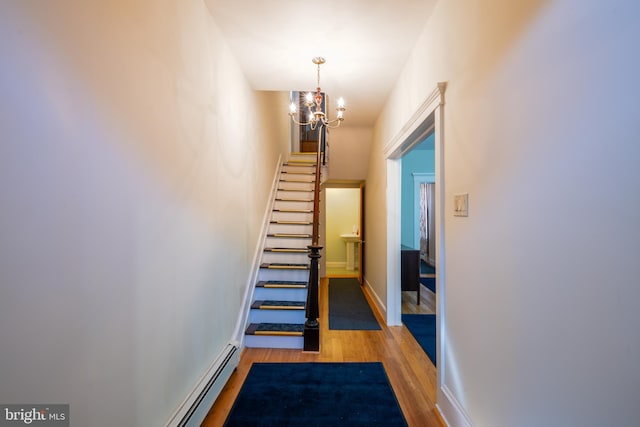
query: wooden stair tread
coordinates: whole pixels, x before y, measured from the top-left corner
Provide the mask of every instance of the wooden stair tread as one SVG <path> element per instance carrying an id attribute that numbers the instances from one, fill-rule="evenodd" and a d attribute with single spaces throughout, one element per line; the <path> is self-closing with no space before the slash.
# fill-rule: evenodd
<path id="1" fill-rule="evenodd" d="M 281 269 L 302 270 L 306 270 L 310 269 L 308 264 L 285 263 L 262 263 L 260 267 L 260 268 L 273 269 Z"/>
<path id="2" fill-rule="evenodd" d="M 305 221 L 295 221 L 279 220 L 275 220 L 277 221 L 272 221 L 269 223 L 273 224 L 292 225 L 311 225 L 312 223 L 313 222 Z"/>
<path id="3" fill-rule="evenodd" d="M 278 188 L 277 191 L 281 191 L 296 192 L 303 192 L 312 193 L 313 191 L 313 189 L 296 189 L 282 188 Z"/>
<path id="4" fill-rule="evenodd" d="M 297 183 L 304 183 L 311 184 L 315 183 L 315 181 L 309 180 L 291 179 L 280 178 L 279 180 L 280 182 Z"/>
<path id="5" fill-rule="evenodd" d="M 272 247 L 266 247 L 265 249 L 264 247 L 264 252 L 273 252 L 294 253 L 308 253 L 310 249 L 304 248 L 284 248 L 276 247 L 270 248 Z"/>
<path id="6" fill-rule="evenodd" d="M 283 165 L 288 166 L 314 166 L 317 164 L 316 159 L 290 159 L 283 163 Z"/>
<path id="7" fill-rule="evenodd" d="M 294 171 L 296 172 L 288 171 L 283 171 L 280 173 L 284 174 L 288 174 L 307 175 L 315 175 L 315 171 Z"/>
<path id="8" fill-rule="evenodd" d="M 299 289 L 303 289 L 307 288 L 307 282 L 295 281 L 271 280 L 267 281 L 261 281 L 256 284 L 256 287 L 271 288 L 284 288 Z"/>
<path id="9" fill-rule="evenodd" d="M 279 197 L 281 198 L 276 198 L 275 201 L 290 202 L 304 202 L 308 203 L 309 202 L 313 202 L 313 199 L 303 199 L 287 198 Z"/>
<path id="10" fill-rule="evenodd" d="M 271 233 L 273 234 L 268 234 L 267 237 L 280 238 L 309 238 L 313 237 L 309 234 L 299 233 Z"/>
<path id="11" fill-rule="evenodd" d="M 246 335 L 271 335 L 294 336 L 303 336 L 304 324 L 271 323 L 251 323 L 246 330 Z"/>
<path id="12" fill-rule="evenodd" d="M 307 209 L 273 209 L 274 212 L 293 213 L 311 213 L 314 211 Z"/>
<path id="13" fill-rule="evenodd" d="M 305 306 L 305 302 L 301 301 L 294 301 L 272 300 L 260 300 L 254 302 L 251 307 L 252 309 L 271 310 L 304 310 Z"/>

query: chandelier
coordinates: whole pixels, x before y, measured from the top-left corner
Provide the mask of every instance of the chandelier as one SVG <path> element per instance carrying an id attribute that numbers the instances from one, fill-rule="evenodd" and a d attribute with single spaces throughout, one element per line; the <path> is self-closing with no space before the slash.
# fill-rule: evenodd
<path id="1" fill-rule="evenodd" d="M 297 111 L 296 103 L 291 102 L 289 114 L 295 124 L 304 126 L 309 125 L 313 131 L 318 127 L 324 126 L 330 128 L 338 128 L 344 119 L 343 116 L 345 109 L 345 105 L 343 97 L 338 99 L 336 110 L 337 114 L 335 119 L 331 120 L 324 113 L 322 107 L 323 98 L 320 86 L 320 65 L 326 62 L 323 57 L 315 57 L 311 61 L 317 65 L 317 89 L 315 93 L 311 92 L 307 92 L 304 99 L 304 104 L 307 108 L 307 121 L 299 121 L 296 119 Z"/>

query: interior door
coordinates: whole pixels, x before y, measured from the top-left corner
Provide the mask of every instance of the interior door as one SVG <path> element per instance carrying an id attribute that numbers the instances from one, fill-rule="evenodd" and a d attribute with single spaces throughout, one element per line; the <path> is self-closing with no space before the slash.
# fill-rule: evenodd
<path id="1" fill-rule="evenodd" d="M 359 247 L 359 262 L 358 279 L 361 285 L 364 285 L 365 256 L 365 184 L 361 182 L 360 187 L 360 239 L 358 247 Z"/>

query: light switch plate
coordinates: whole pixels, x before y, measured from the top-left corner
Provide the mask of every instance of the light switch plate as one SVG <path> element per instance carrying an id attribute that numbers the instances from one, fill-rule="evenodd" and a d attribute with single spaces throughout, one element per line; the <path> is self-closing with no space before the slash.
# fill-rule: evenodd
<path id="1" fill-rule="evenodd" d="M 463 193 L 461 194 L 454 194 L 454 216 L 468 217 L 468 193 Z"/>

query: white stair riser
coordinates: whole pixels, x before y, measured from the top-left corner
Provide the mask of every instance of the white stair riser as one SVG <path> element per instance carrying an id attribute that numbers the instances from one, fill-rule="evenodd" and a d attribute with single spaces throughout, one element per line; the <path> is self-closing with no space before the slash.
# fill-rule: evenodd
<path id="1" fill-rule="evenodd" d="M 313 200 L 313 192 L 311 191 L 300 192 L 296 191 L 278 190 L 277 193 L 277 198 L 291 199 L 302 200 Z"/>
<path id="2" fill-rule="evenodd" d="M 268 233 L 269 234 L 285 233 L 286 234 L 312 234 L 312 225 L 287 224 L 277 224 L 273 223 L 269 224 Z"/>
<path id="3" fill-rule="evenodd" d="M 287 165 L 283 166 L 282 171 L 289 173 L 312 174 L 314 174 L 311 176 L 315 176 L 315 166 L 303 165 L 299 165 L 295 164 L 297 165 Z"/>
<path id="4" fill-rule="evenodd" d="M 249 318 L 250 323 L 303 323 L 306 321 L 305 310 L 270 310 L 252 309 Z"/>
<path id="5" fill-rule="evenodd" d="M 302 349 L 304 344 L 303 337 L 299 336 L 279 336 L 257 335 L 245 335 L 245 346 L 249 348 L 272 348 L 295 349 Z"/>
<path id="6" fill-rule="evenodd" d="M 271 252 L 264 252 L 262 258 L 262 263 L 284 263 L 303 264 L 308 265 L 310 260 L 307 253 L 293 253 Z"/>
<path id="7" fill-rule="evenodd" d="M 287 238 L 267 237 L 266 242 L 266 247 L 275 247 L 298 248 L 307 248 L 311 243 L 311 238 Z"/>
<path id="8" fill-rule="evenodd" d="M 254 300 L 270 300 L 293 301 L 306 301 L 307 295 L 307 288 L 270 288 L 256 287 L 254 294 Z"/>
<path id="9" fill-rule="evenodd" d="M 309 270 L 295 270 L 273 269 L 265 269 L 261 268 L 258 275 L 260 281 L 280 280 L 291 281 L 297 281 L 308 282 Z"/>
<path id="10" fill-rule="evenodd" d="M 308 161 L 315 161 L 317 158 L 317 152 L 292 152 L 294 153 L 290 153 L 289 161 L 299 161 L 303 160 Z"/>
<path id="11" fill-rule="evenodd" d="M 313 219 L 313 214 L 304 212 L 287 212 L 273 211 L 271 220 L 276 221 L 300 221 L 311 222 Z"/>
<path id="12" fill-rule="evenodd" d="M 292 171 L 289 171 L 286 173 L 281 174 L 280 179 L 284 181 L 300 181 L 313 182 L 315 179 L 315 174 L 301 173 L 296 173 L 296 171 L 290 172 Z"/>
<path id="13" fill-rule="evenodd" d="M 313 207 L 313 202 L 311 201 L 300 202 L 280 201 L 275 201 L 274 208 L 275 209 L 285 210 L 289 209 L 296 210 L 307 210 L 312 211 Z"/>
<path id="14" fill-rule="evenodd" d="M 314 184 L 310 182 L 308 183 L 290 182 L 284 181 L 280 181 L 278 187 L 278 189 L 285 190 L 298 190 L 313 191 L 314 185 Z"/>

